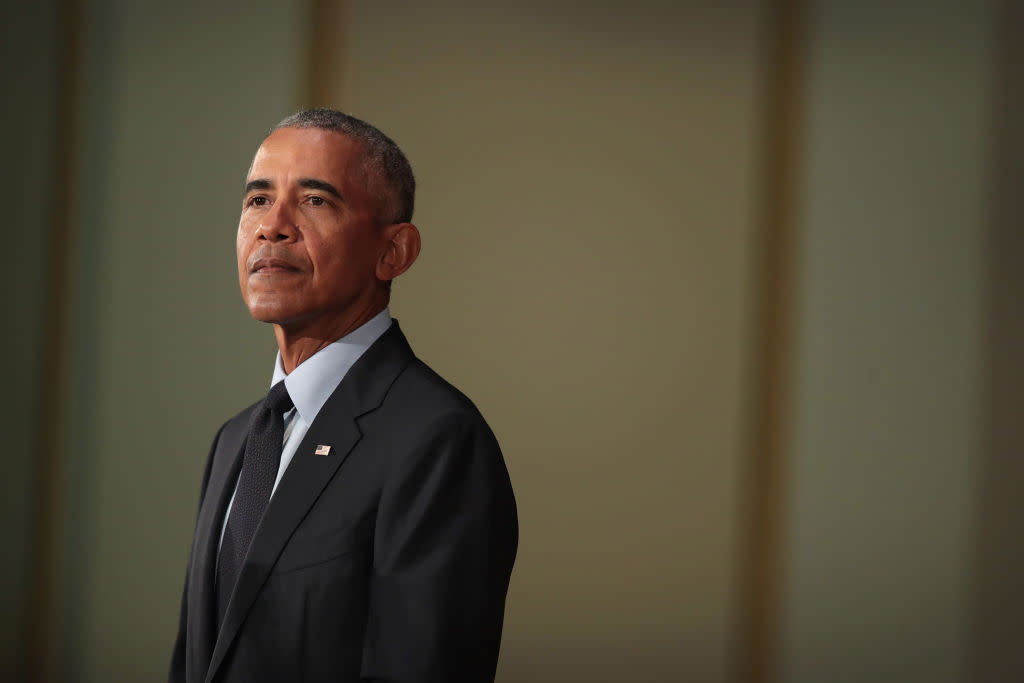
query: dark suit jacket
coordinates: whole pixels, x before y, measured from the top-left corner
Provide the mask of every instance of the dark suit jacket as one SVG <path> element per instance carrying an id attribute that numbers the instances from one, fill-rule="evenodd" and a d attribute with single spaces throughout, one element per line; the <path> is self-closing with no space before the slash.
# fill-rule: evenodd
<path id="1" fill-rule="evenodd" d="M 359 358 L 313 421 L 272 498 L 255 535 L 218 634 L 216 627 L 215 566 L 222 520 L 240 469 L 252 406 L 224 424 L 215 439 L 205 469 L 169 680 L 204 682 L 313 681 L 490 681 L 494 677 L 508 583 L 517 547 L 518 530 L 515 504 L 505 464 L 494 436 L 472 403 L 415 357 L 396 323 Z M 318 445 L 330 445 L 328 456 L 315 455 Z"/>

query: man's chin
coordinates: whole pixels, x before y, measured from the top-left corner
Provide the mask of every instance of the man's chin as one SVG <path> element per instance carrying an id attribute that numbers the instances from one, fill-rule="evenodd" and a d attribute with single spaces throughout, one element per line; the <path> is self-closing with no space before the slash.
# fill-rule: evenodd
<path id="1" fill-rule="evenodd" d="M 251 303 L 247 306 L 251 316 L 256 320 L 261 322 L 279 325 L 286 325 L 293 324 L 303 317 L 295 311 L 283 306 L 275 305 L 269 305 L 265 303 Z"/>

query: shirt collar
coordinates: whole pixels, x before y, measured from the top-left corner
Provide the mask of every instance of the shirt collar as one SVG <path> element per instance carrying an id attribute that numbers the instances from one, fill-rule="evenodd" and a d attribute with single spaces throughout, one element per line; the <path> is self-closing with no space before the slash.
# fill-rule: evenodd
<path id="1" fill-rule="evenodd" d="M 392 319 L 387 307 L 374 317 L 352 332 L 322 349 L 296 367 L 289 375 L 284 372 L 279 350 L 276 356 L 271 386 L 282 380 L 286 381 L 286 387 L 298 413 L 306 424 L 310 424 L 348 371 L 368 348 L 390 327 Z"/>

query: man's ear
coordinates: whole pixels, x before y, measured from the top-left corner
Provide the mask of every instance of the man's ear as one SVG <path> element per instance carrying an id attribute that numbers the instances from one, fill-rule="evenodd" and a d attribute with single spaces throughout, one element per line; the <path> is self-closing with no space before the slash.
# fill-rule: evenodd
<path id="1" fill-rule="evenodd" d="M 382 281 L 390 281 L 405 272 L 414 263 L 420 252 L 421 242 L 419 230 L 411 223 L 396 223 L 383 228 L 385 244 L 376 268 L 376 277 Z"/>

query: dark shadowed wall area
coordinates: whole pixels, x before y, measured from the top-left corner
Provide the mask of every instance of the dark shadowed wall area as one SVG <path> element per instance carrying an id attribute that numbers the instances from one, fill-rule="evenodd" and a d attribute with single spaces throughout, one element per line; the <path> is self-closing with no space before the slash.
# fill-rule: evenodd
<path id="1" fill-rule="evenodd" d="M 1021 380 L 1020 268 L 1021 54 L 1012 30 L 1024 19 L 1014 0 L 747 0 L 666 2 L 310 0 L 304 2 L 49 0 L 3 13 L 1 49 L 9 99 L 3 131 L 9 243 L 4 255 L 6 393 L 0 510 L 6 550 L 0 566 L 0 679 L 43 683 L 160 681 L 169 661 L 203 461 L 218 425 L 265 392 L 275 352 L 271 330 L 249 319 L 238 294 L 233 250 L 244 172 L 267 127 L 303 105 L 327 105 L 353 112 L 391 134 L 411 158 L 419 183 L 416 217 L 425 244 L 419 262 L 395 284 L 392 308 L 417 353 L 476 401 L 503 446 L 519 504 L 521 543 L 509 593 L 498 681 L 861 682 L 992 683 L 1024 679 L 1016 653 L 1024 611 Z"/>

